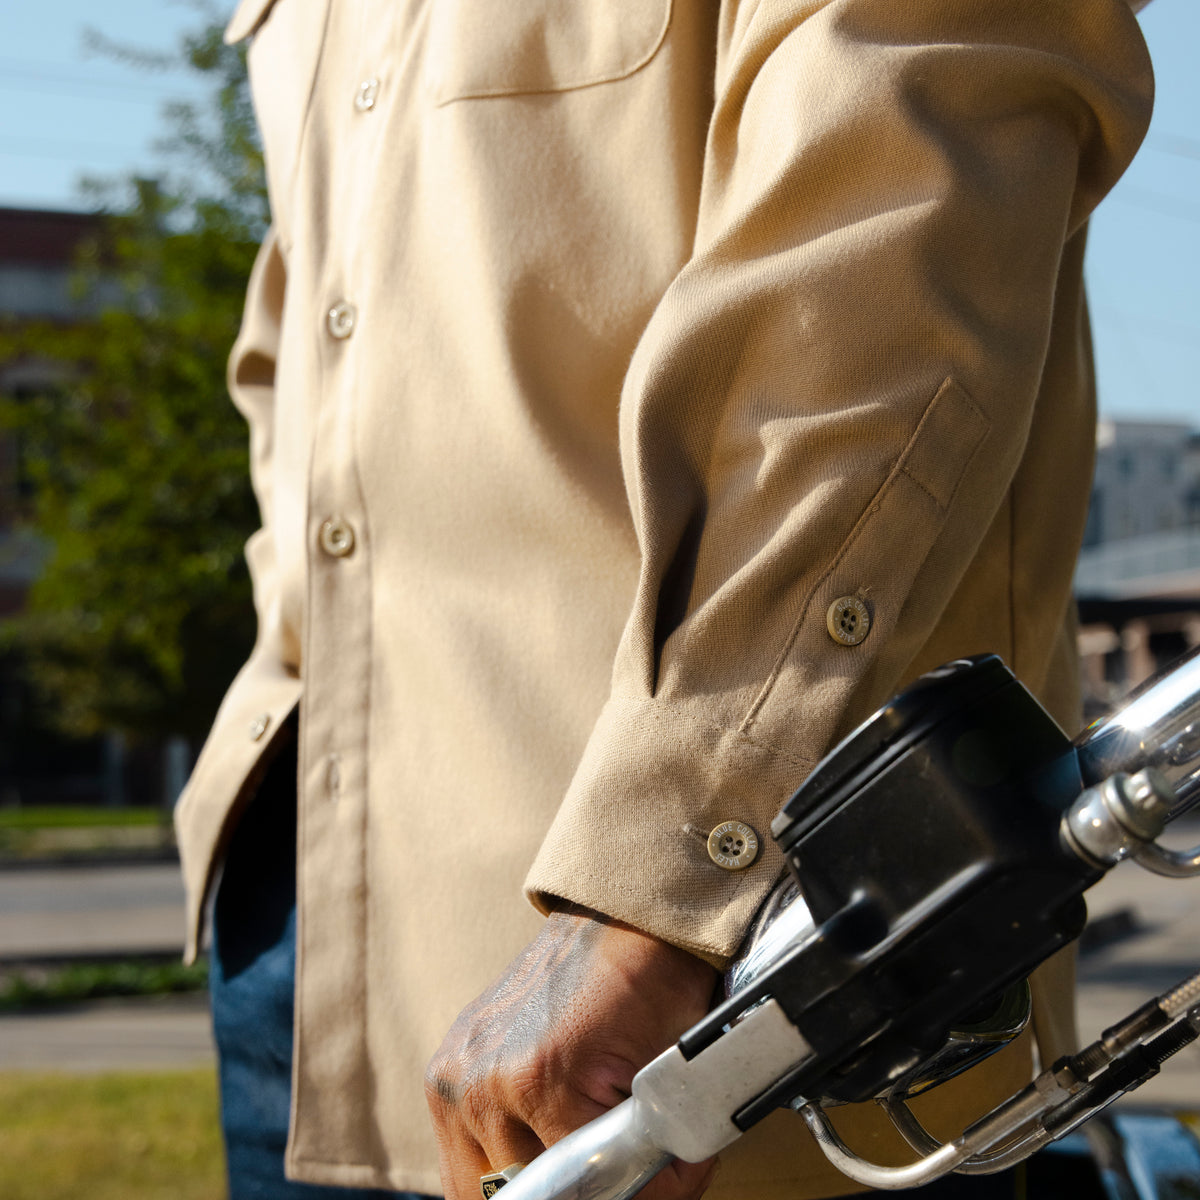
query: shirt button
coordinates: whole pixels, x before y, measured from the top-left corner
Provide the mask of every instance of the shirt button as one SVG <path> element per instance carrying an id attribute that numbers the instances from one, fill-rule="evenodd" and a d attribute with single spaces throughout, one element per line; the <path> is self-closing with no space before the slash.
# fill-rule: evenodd
<path id="1" fill-rule="evenodd" d="M 374 108 L 381 83 L 377 77 L 372 77 L 362 81 L 358 86 L 355 96 L 354 105 L 359 112 L 367 112 Z"/>
<path id="2" fill-rule="evenodd" d="M 847 646 L 855 646 L 862 642 L 868 634 L 871 623 L 870 613 L 865 603 L 856 596 L 844 596 L 835 600 L 829 607 L 826 615 L 828 632 L 835 642 Z"/>
<path id="3" fill-rule="evenodd" d="M 713 828 L 708 837 L 707 849 L 711 860 L 722 869 L 733 871 L 741 870 L 751 865 L 757 857 L 759 848 L 758 836 L 751 827 L 739 821 L 727 821 Z"/>
<path id="4" fill-rule="evenodd" d="M 270 725 L 271 721 L 271 717 L 269 713 L 265 713 L 256 717 L 250 724 L 248 728 L 248 732 L 252 741 L 259 741 L 263 737 Z"/>
<path id="5" fill-rule="evenodd" d="M 344 340 L 350 336 L 354 329 L 357 316 L 357 311 L 354 305 L 346 301 L 340 301 L 328 310 L 327 319 L 327 325 L 330 335 L 337 340 Z"/>
<path id="6" fill-rule="evenodd" d="M 332 557 L 339 558 L 349 555 L 354 550 L 355 538 L 352 526 L 342 518 L 334 516 L 324 521 L 320 528 L 319 537 L 320 546 L 324 552 Z"/>

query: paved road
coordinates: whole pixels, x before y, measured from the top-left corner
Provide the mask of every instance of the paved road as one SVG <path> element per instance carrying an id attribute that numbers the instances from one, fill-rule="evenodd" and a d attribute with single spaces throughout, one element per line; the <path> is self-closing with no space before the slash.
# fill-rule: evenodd
<path id="1" fill-rule="evenodd" d="M 0 870 L 0 962 L 16 958 L 47 955 L 166 952 L 180 949 L 184 939 L 183 888 L 178 866 L 171 863 L 116 867 L 82 866 L 65 868 Z"/>
<path id="2" fill-rule="evenodd" d="M 0 1070 L 58 1070 L 76 1072 L 181 1068 L 213 1063 L 215 1059 L 205 996 L 188 996 L 93 1003 L 50 1012 L 0 1016 Z"/>
<path id="3" fill-rule="evenodd" d="M 20 959 L 179 952 L 183 939 L 183 889 L 177 865 L 150 864 L 118 867 L 84 865 L 67 868 L 0 870 L 0 965 Z M 75 1071 L 185 1067 L 214 1061 L 206 997 L 190 996 L 96 1003 L 47 1012 L 0 1016 L 0 1069 L 51 1069 Z"/>
<path id="4" fill-rule="evenodd" d="M 182 939 L 182 889 L 176 867 L 155 865 L 109 869 L 95 867 L 0 873 L 0 960 L 49 954 L 171 951 Z M 1125 910 L 1133 911 L 1142 932 L 1086 957 L 1081 967 L 1080 1032 L 1086 1041 L 1154 995 L 1200 968 L 1200 880 L 1162 881 L 1126 863 L 1092 891 L 1089 906 L 1094 919 Z M 211 1054 L 206 1012 L 200 999 L 181 1005 L 107 1005 L 51 1014 L 0 1017 L 0 1069 L 19 1066 L 60 1066 L 66 1069 L 186 1064 Z M 1175 1058 L 1159 1078 L 1136 1093 L 1136 1102 L 1200 1107 L 1200 1050 L 1192 1046 Z M 1193 823 L 1183 836 L 1190 845 L 1200 840 L 1200 823 Z"/>
<path id="5" fill-rule="evenodd" d="M 1152 876 L 1131 863 L 1123 863 L 1089 893 L 1089 910 L 1092 920 L 1124 909 L 1135 914 L 1139 932 L 1083 959 L 1080 969 L 1080 1033 L 1085 1043 L 1147 1000 L 1200 971 L 1200 879 L 1168 880 Z M 1192 1043 L 1167 1063 L 1160 1075 L 1131 1095 L 1130 1102 L 1184 1106 L 1200 1110 L 1200 1043 Z M 1200 843 L 1200 825 L 1190 821 L 1182 841 L 1176 836 L 1176 845 Z"/>

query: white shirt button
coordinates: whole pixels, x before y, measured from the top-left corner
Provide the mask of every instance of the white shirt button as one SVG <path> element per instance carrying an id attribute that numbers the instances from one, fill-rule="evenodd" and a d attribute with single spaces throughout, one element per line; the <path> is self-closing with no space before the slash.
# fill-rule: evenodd
<path id="1" fill-rule="evenodd" d="M 857 646 L 867 637 L 871 624 L 870 613 L 865 603 L 856 596 L 844 596 L 835 600 L 829 607 L 826 614 L 828 632 L 834 641 L 845 646 Z"/>
<path id="2" fill-rule="evenodd" d="M 250 724 L 248 728 L 248 732 L 252 741 L 257 741 L 262 739 L 270 725 L 271 721 L 271 717 L 269 713 L 263 713 L 256 717 Z"/>
<path id="3" fill-rule="evenodd" d="M 354 105 L 359 112 L 367 112 L 374 108 L 379 93 L 380 83 L 378 77 L 370 77 L 359 83 L 355 96 Z"/>
<path id="4" fill-rule="evenodd" d="M 741 870 L 749 866 L 756 860 L 759 849 L 759 839 L 754 829 L 740 821 L 726 821 L 713 828 L 708 837 L 707 849 L 711 860 L 722 869 L 733 871 Z"/>
<path id="5" fill-rule="evenodd" d="M 348 555 L 354 550 L 355 538 L 352 526 L 341 517 L 335 516 L 324 521 L 320 528 L 319 539 L 321 549 L 331 557 L 340 558 Z"/>
<path id="6" fill-rule="evenodd" d="M 346 301 L 340 301 L 329 309 L 327 316 L 327 325 L 330 335 L 337 340 L 344 340 L 350 337 L 355 327 L 357 316 L 357 311 L 354 305 Z"/>

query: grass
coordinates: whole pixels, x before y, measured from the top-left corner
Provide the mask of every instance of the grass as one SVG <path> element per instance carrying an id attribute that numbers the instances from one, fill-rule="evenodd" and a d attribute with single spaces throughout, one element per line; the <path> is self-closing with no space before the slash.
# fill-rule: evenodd
<path id="1" fill-rule="evenodd" d="M 111 997 L 141 996 L 200 991 L 207 986 L 208 970 L 205 962 L 188 966 L 176 961 L 156 963 L 132 960 L 123 962 L 79 963 L 53 968 L 17 968 L 0 973 L 0 1012 Z"/>
<path id="2" fill-rule="evenodd" d="M 127 808 L 84 806 L 35 806 L 29 807 L 0 808 L 0 830 L 27 830 L 53 828 L 88 828 L 114 826 L 154 826 L 164 821 L 163 809 L 155 807 L 133 807 Z"/>
<path id="3" fill-rule="evenodd" d="M 84 859 L 113 854 L 132 856 L 160 855 L 174 845 L 169 814 L 157 807 L 118 808 L 78 806 L 33 806 L 25 808 L 0 808 L 0 860 Z"/>
<path id="4" fill-rule="evenodd" d="M 0 1072 L 0 1195 L 6 1200 L 220 1200 L 225 1194 L 223 1159 L 217 1120 L 217 1098 L 214 1071 L 200 1070 L 82 1075 L 24 1072 Z"/>

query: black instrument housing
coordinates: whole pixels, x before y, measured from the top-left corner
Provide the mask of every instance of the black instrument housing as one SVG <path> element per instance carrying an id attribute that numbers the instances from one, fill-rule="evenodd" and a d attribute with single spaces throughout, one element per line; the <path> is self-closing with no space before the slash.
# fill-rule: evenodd
<path id="1" fill-rule="evenodd" d="M 1061 844 L 1060 820 L 1084 786 L 1071 741 L 995 654 L 954 661 L 924 676 L 882 708 L 826 756 L 778 814 L 771 830 L 805 896 L 816 928 L 809 938 L 685 1035 L 680 1044 L 685 1057 L 697 1054 L 754 1002 L 773 996 L 818 1054 L 734 1117 L 743 1130 L 795 1096 L 857 1102 L 881 1093 L 941 1047 L 950 1031 L 1080 933 L 1087 916 L 1082 893 L 1103 875 Z"/>

